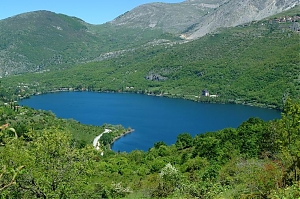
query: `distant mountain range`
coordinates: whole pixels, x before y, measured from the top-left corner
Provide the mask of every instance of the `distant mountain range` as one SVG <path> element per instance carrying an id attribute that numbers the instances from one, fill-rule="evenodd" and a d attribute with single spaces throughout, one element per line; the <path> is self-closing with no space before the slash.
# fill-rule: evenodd
<path id="1" fill-rule="evenodd" d="M 51 67 L 59 66 L 61 68 L 71 66 L 75 64 L 82 63 L 114 57 L 141 46 L 154 45 L 176 42 L 186 42 L 216 31 L 220 28 L 234 26 L 261 19 L 291 8 L 299 4 L 299 0 L 188 0 L 181 3 L 168 4 L 164 3 L 154 3 L 142 5 L 118 17 L 114 20 L 105 24 L 99 25 L 91 25 L 75 17 L 72 17 L 47 11 L 39 11 L 21 14 L 0 21 L 0 77 L 29 72 L 36 72 L 45 70 Z"/>
<path id="2" fill-rule="evenodd" d="M 299 0 L 187 0 L 183 2 L 175 4 L 155 3 L 142 5 L 120 16 L 111 22 L 110 23 L 114 25 L 145 28 L 158 28 L 170 33 L 179 34 L 184 38 L 189 39 L 194 39 L 216 30 L 222 27 L 231 27 L 235 26 L 256 20 L 260 20 L 264 18 L 289 9 L 300 3 Z"/>

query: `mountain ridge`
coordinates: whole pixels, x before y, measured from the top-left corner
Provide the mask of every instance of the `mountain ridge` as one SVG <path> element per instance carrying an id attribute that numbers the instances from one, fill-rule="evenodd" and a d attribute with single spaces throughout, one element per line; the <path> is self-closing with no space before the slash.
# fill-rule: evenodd
<path id="1" fill-rule="evenodd" d="M 142 30 L 130 28 L 121 28 L 112 26 L 108 24 L 98 25 L 91 25 L 78 18 L 56 13 L 49 11 L 36 11 L 25 13 L 11 17 L 0 21 L 0 36 L 1 40 L 0 47 L 0 76 L 6 76 L 28 72 L 37 72 L 53 66 L 62 65 L 61 67 L 65 67 L 69 65 L 87 62 L 95 59 L 103 54 L 122 50 L 136 46 L 143 45 L 158 38 L 161 39 L 179 39 L 158 30 Z"/>
<path id="2" fill-rule="evenodd" d="M 78 18 L 52 12 L 48 11 L 38 11 L 20 14 L 0 21 L 0 76 L 2 77 L 29 72 L 39 72 L 57 67 L 61 69 L 77 64 L 83 63 L 115 57 L 134 49 L 147 46 L 160 45 L 188 42 L 206 34 L 216 32 L 220 27 L 237 25 L 245 23 L 244 17 L 236 17 L 235 22 L 230 19 L 239 12 L 231 13 L 229 7 L 233 7 L 237 0 L 189 0 L 181 3 L 175 3 L 171 4 L 161 3 L 144 4 L 120 16 L 114 20 L 105 24 L 99 25 L 95 25 L 89 24 Z M 292 7 L 300 2 L 296 0 L 269 0 L 266 2 L 259 0 L 252 1 L 244 0 L 240 3 L 236 3 L 238 7 L 248 2 L 247 6 L 241 8 L 246 9 L 249 5 L 253 5 L 254 11 L 258 14 L 257 9 L 266 9 L 266 5 L 278 6 L 282 10 Z M 211 22 L 207 21 L 216 18 L 222 19 L 225 14 L 232 16 L 224 21 L 218 20 Z M 257 19 L 263 16 L 257 15 Z M 209 25 L 203 26 L 206 22 Z M 253 18 L 245 20 L 248 21 Z"/>
<path id="3" fill-rule="evenodd" d="M 289 9 L 299 4 L 299 0 L 266 0 L 268 1 L 260 0 L 241 0 L 243 1 L 235 0 L 216 0 L 212 1 L 204 0 L 188 0 L 183 2 L 175 4 L 153 3 L 142 5 L 118 17 L 109 23 L 120 26 L 129 26 L 145 28 L 160 28 L 165 31 L 168 32 L 181 35 L 184 39 L 196 39 L 223 27 L 231 27 L 250 22 L 254 20 L 260 20 L 267 17 Z M 172 28 L 174 24 L 176 24 L 176 28 Z"/>

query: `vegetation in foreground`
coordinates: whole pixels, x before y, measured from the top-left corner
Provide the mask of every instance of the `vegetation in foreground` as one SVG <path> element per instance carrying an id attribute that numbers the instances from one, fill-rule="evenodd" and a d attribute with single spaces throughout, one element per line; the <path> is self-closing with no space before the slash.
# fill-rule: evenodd
<path id="1" fill-rule="evenodd" d="M 78 142 L 78 135 L 82 136 L 92 132 L 93 136 L 108 127 L 94 127 L 82 125 L 72 121 L 68 122 L 55 118 L 51 113 L 29 109 L 25 107 L 14 108 L 1 106 L 1 120 L 2 124 L 0 134 L 0 194 L 2 198 L 296 198 L 300 197 L 300 152 L 300 104 L 287 99 L 281 119 L 265 122 L 257 118 L 252 118 L 242 123 L 237 129 L 231 128 L 225 129 L 215 132 L 201 134 L 194 137 L 187 133 L 180 134 L 175 144 L 168 147 L 164 142 L 155 143 L 153 147 L 146 152 L 136 150 L 129 153 L 116 153 L 106 150 L 103 156 L 88 143 Z"/>

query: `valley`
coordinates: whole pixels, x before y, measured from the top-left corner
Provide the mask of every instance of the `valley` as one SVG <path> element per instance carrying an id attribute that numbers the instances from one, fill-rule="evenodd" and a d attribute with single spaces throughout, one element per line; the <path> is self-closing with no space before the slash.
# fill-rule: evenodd
<path id="1" fill-rule="evenodd" d="M 300 192 L 300 130 L 299 126 L 300 116 L 300 30 L 299 25 L 300 9 L 298 0 L 212 0 L 187 0 L 180 3 L 152 3 L 139 6 L 104 24 L 92 25 L 78 18 L 43 10 L 19 14 L 0 21 L 0 198 L 190 198 L 300 198 Z M 60 118 L 50 111 L 38 110 L 19 105 L 19 101 L 33 96 L 37 98 L 49 92 L 50 101 L 59 103 L 54 95 L 65 94 L 76 95 L 75 99 L 80 99 L 81 94 L 133 95 L 152 99 L 153 95 L 167 98 L 156 98 L 169 102 L 163 106 L 171 106 L 173 102 L 192 103 L 196 105 L 227 105 L 234 108 L 240 104 L 258 107 L 241 107 L 256 110 L 260 107 L 281 110 L 281 117 L 267 122 L 254 116 L 232 127 L 192 134 L 183 129 L 188 122 L 183 119 L 176 121 L 176 138 L 171 143 L 160 140 L 143 150 L 111 151 L 111 143 L 134 129 L 116 124 L 100 124 L 88 125 L 72 119 Z M 87 117 L 91 112 L 78 110 L 84 107 L 77 103 L 62 105 L 75 115 L 91 120 L 100 116 Z M 213 123 L 219 124 L 233 116 L 223 116 Z M 92 143 L 93 139 L 100 135 L 97 146 L 101 150 L 96 150 Z M 114 118 L 118 115 L 128 119 L 130 114 L 115 113 Z M 159 120 L 169 121 L 174 113 Z M 178 115 L 189 115 L 184 108 Z M 126 136 L 139 135 L 138 130 Z M 216 110 L 215 115 L 222 116 L 221 111 Z M 148 119 L 146 115 L 134 120 Z M 168 128 L 165 121 L 161 129 Z M 149 107 L 148 113 L 156 109 Z M 194 114 L 198 117 L 202 109 Z"/>

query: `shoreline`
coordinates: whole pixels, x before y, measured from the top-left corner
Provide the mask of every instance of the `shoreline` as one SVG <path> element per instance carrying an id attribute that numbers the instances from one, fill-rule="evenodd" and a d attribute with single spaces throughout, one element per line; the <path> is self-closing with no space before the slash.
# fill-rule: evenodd
<path id="1" fill-rule="evenodd" d="M 110 144 L 110 149 L 111 147 L 111 146 L 114 142 L 123 137 L 126 136 L 126 135 L 131 133 L 135 131 L 134 129 L 132 129 L 125 131 L 125 132 L 118 136 L 114 138 L 113 139 Z"/>
<path id="2" fill-rule="evenodd" d="M 64 89 L 59 89 L 55 90 L 52 90 L 41 93 L 41 92 L 34 93 L 25 97 L 20 97 L 17 101 L 30 98 L 31 96 L 48 94 L 50 93 L 69 92 L 86 92 L 105 93 L 122 93 L 127 94 L 125 93 L 134 94 L 139 94 L 159 97 L 174 98 L 193 101 L 199 103 L 221 104 L 233 104 L 247 106 L 251 106 L 266 109 L 271 109 L 279 111 L 282 111 L 282 108 L 269 104 L 258 103 L 256 102 L 236 101 L 227 99 L 227 101 L 226 102 L 222 102 L 218 100 L 214 101 L 208 101 L 206 100 L 210 98 L 203 98 L 200 101 L 198 97 L 197 99 L 186 98 L 185 95 L 179 95 L 159 94 L 144 93 L 137 91 L 108 91 L 110 90 L 105 91 L 87 90 L 82 90 L 70 89 L 72 90 Z"/>
<path id="3" fill-rule="evenodd" d="M 113 131 L 109 129 L 105 129 L 101 134 L 95 137 L 93 141 L 93 145 L 96 150 L 100 150 L 100 145 L 99 141 L 103 134 L 110 133 Z M 109 148 L 111 151 L 111 146 L 114 142 L 123 137 L 135 131 L 134 129 L 129 129 L 131 130 L 128 130 L 124 132 L 120 135 L 116 137 L 114 137 L 110 144 Z"/>

